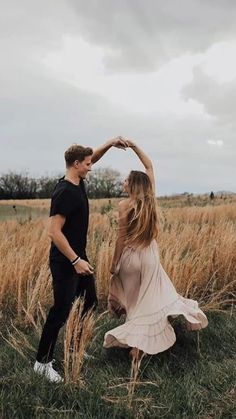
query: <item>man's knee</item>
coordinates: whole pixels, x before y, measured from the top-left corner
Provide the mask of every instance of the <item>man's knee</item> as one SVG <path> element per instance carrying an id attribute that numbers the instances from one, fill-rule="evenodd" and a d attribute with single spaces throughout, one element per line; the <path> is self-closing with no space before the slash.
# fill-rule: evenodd
<path id="1" fill-rule="evenodd" d="M 62 306 L 58 306 L 54 305 L 50 310 L 47 320 L 48 325 L 56 327 L 60 327 L 59 328 L 63 326 L 68 318 L 70 311 L 72 307 L 72 304 L 73 303 Z"/>

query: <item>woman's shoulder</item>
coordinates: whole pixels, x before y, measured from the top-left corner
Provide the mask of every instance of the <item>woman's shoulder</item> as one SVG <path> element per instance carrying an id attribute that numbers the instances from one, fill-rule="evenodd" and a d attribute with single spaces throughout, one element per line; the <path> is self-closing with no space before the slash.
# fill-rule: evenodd
<path id="1" fill-rule="evenodd" d="M 130 199 L 126 198 L 127 199 L 122 199 L 118 204 L 118 208 L 120 216 L 125 216 L 126 218 L 128 211 L 129 213 L 130 207 Z"/>
<path id="2" fill-rule="evenodd" d="M 122 199 L 121 202 L 120 200 L 118 204 L 119 210 L 123 210 L 127 209 L 130 205 L 130 200 L 128 198 L 124 198 L 126 199 Z"/>

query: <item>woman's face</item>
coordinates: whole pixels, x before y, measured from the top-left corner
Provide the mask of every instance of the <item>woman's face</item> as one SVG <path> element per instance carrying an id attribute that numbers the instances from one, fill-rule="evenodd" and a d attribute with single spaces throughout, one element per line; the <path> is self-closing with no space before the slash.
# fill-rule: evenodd
<path id="1" fill-rule="evenodd" d="M 129 189 L 128 178 L 126 178 L 123 183 L 123 190 L 124 192 L 129 193 Z"/>

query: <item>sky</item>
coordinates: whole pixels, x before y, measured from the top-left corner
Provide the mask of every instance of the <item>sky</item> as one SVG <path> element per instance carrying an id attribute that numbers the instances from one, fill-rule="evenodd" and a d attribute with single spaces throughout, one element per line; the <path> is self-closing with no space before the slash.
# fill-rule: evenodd
<path id="1" fill-rule="evenodd" d="M 1 53 L 0 82 L 0 175 L 11 171 L 28 173 L 33 176 L 52 175 L 64 172 L 64 152 L 71 144 L 76 143 L 95 148 L 118 135 L 133 139 L 152 159 L 155 170 L 158 195 L 167 195 L 178 193 L 204 193 L 212 191 L 236 191 L 236 24 L 236 0 L 92 0 L 88 1 L 76 0 L 0 0 L 0 49 Z M 131 169 L 142 170 L 142 166 L 132 150 L 111 149 L 94 167 L 110 167 L 119 171 L 124 178 Z"/>

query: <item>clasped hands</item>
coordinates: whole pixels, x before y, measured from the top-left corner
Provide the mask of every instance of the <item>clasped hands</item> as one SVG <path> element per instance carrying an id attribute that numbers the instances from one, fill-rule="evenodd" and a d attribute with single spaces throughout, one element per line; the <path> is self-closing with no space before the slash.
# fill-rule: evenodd
<path id="1" fill-rule="evenodd" d="M 127 148 L 131 148 L 135 146 L 135 143 L 131 140 L 121 136 L 117 136 L 111 140 L 111 145 L 117 148 L 119 148 L 125 150 Z"/>

